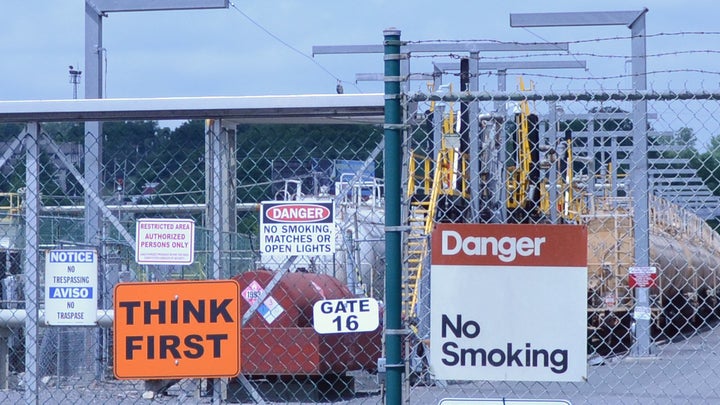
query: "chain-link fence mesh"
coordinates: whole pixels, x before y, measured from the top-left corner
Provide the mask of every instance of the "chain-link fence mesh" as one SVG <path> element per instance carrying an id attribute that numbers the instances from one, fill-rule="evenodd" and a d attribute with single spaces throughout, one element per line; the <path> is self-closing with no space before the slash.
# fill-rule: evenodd
<path id="1" fill-rule="evenodd" d="M 32 401 L 62 403 L 105 401 L 132 403 L 151 396 L 204 402 L 219 399 L 235 402 L 262 400 L 330 400 L 378 391 L 375 374 L 382 349 L 380 329 L 367 333 L 319 335 L 312 328 L 313 303 L 323 299 L 373 297 L 382 302 L 384 268 L 382 131 L 367 125 L 239 125 L 228 128 L 213 120 L 187 121 L 174 129 L 159 126 L 158 121 L 104 122 L 98 138 L 81 123 L 45 123 L 39 126 L 5 124 L 8 151 L 3 167 L 3 309 L 8 310 L 2 340 L 7 350 L 3 363 L 8 370 L 0 379 L 6 389 L 3 401 L 15 402 Z M 236 278 L 242 287 L 243 334 L 242 379 L 216 380 L 118 381 L 113 374 L 114 359 L 113 334 L 104 311 L 113 308 L 113 287 L 119 283 Z M 95 250 L 99 258 L 97 302 L 103 318 L 102 328 L 49 326 L 42 322 L 32 331 L 27 330 L 30 300 L 44 314 L 45 256 L 51 250 Z M 289 255 L 261 251 L 260 210 L 263 201 L 329 201 L 334 208 L 333 255 Z M 191 219 L 196 223 L 194 261 L 191 265 L 141 265 L 136 262 L 135 226 L 139 219 Z M 37 181 L 37 219 L 33 220 L 27 203 L 29 180 Z M 35 234 L 39 257 L 28 263 L 26 237 Z M 85 192 L 96 181 L 99 193 L 87 196 L 94 208 L 85 209 Z M 102 156 L 93 170 L 89 155 Z M 38 156 L 30 156 L 30 144 L 38 149 Z M 25 167 L 36 162 L 34 172 Z"/>
<path id="2" fill-rule="evenodd" d="M 410 95 L 406 117 L 407 217 L 408 224 L 405 313 L 413 320 L 413 331 L 407 342 L 412 348 L 409 365 L 410 403 L 435 403 L 443 398 L 561 398 L 580 403 L 661 403 L 712 402 L 718 399 L 713 352 L 718 345 L 717 257 L 720 252 L 717 233 L 717 186 L 710 168 L 715 165 L 718 103 L 709 94 L 666 94 L 630 95 L 584 94 L 546 95 L 449 93 L 445 91 Z M 464 339 L 460 345 L 474 343 L 466 349 L 430 348 L 431 312 L 431 277 L 444 278 L 443 273 L 431 274 L 429 242 L 436 223 L 539 224 L 580 224 L 587 227 L 587 381 L 572 383 L 489 381 L 444 381 L 436 379 L 432 364 L 473 364 L 463 369 L 469 380 L 475 379 L 473 369 L 497 367 L 507 357 L 508 374 L 526 365 L 509 347 L 502 353 L 485 352 L 481 340 Z M 517 296 L 513 284 L 500 287 L 496 306 L 477 309 L 481 313 L 501 312 L 501 307 L 514 300 L 530 300 L 534 298 Z M 561 279 L 548 279 L 533 287 L 539 292 L 554 287 Z M 528 314 L 516 314 L 505 321 L 509 329 Z M 558 342 L 562 341 L 569 328 L 555 331 Z M 646 144 L 647 151 L 638 147 L 637 139 Z M 532 313 L 540 319 L 551 314 Z M 638 276 L 654 280 L 640 282 Z M 525 340 L 513 343 L 531 345 Z"/>
<path id="3" fill-rule="evenodd" d="M 582 402 L 714 402 L 720 395 L 716 380 L 714 351 L 718 348 L 717 256 L 718 162 L 718 100 L 710 93 L 646 94 L 567 93 L 561 96 L 530 93 L 456 94 L 444 92 L 404 95 L 402 156 L 384 156 L 383 128 L 371 125 L 237 124 L 220 120 L 192 120 L 170 129 L 155 121 L 88 123 L 3 124 L 5 148 L 0 173 L 2 300 L 0 338 L 0 398 L 4 402 L 74 403 L 79 402 L 140 403 L 150 398 L 184 402 L 383 402 L 383 324 L 373 332 L 319 335 L 313 328 L 313 303 L 323 300 L 370 297 L 385 302 L 385 193 L 384 185 L 385 161 L 402 161 L 402 230 L 404 398 L 411 403 L 437 403 L 444 398 L 556 398 Z M 430 236 L 437 223 L 540 224 L 584 224 L 587 228 L 587 382 L 456 381 L 438 379 L 431 365 L 444 354 L 431 352 Z M 243 339 L 241 376 L 228 379 L 117 380 L 112 373 L 116 356 L 110 319 L 115 285 L 122 282 L 223 279 L 239 281 Z M 99 327 L 49 326 L 34 316 L 45 311 L 45 255 L 54 248 L 97 251 Z M 262 203 L 332 203 L 335 227 L 331 254 L 287 254 L 282 247 L 304 244 L 303 231 L 262 235 Z M 135 225 L 139 219 L 192 219 L 196 226 L 193 265 L 139 265 L 135 259 Z M 639 311 L 637 291 L 630 286 L 630 273 L 643 255 L 657 271 L 645 305 Z M 640 216 L 637 189 L 646 186 L 647 207 Z M 647 217 L 646 246 L 637 224 Z M 638 138 L 646 142 L 647 151 L 638 155 Z"/>

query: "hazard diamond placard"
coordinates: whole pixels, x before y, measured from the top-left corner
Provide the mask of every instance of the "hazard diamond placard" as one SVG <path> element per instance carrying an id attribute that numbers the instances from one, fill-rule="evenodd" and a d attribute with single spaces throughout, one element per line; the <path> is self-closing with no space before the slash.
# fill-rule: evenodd
<path id="1" fill-rule="evenodd" d="M 240 371 L 240 288 L 235 280 L 213 280 L 146 283 L 122 283 L 115 286 L 114 301 L 114 375 L 120 379 L 156 379 L 230 377 L 238 375 Z"/>

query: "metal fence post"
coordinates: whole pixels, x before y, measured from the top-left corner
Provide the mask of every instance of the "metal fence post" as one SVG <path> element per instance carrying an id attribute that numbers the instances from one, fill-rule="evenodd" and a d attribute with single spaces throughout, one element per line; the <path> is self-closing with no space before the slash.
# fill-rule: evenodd
<path id="1" fill-rule="evenodd" d="M 223 227 L 228 211 L 224 209 L 222 194 L 222 180 L 223 176 L 222 167 L 222 124 L 221 119 L 211 119 L 206 121 L 206 162 L 210 167 L 206 169 L 207 181 L 206 187 L 210 187 L 210 192 L 206 195 L 209 200 L 207 210 L 208 220 L 211 225 L 211 244 L 212 258 L 208 273 L 209 279 L 217 280 L 221 278 L 222 270 L 222 257 L 225 246 L 223 242 Z M 219 379 L 213 379 L 212 404 L 221 403 L 221 384 Z M 224 202 L 230 204 L 229 200 Z"/>
<path id="2" fill-rule="evenodd" d="M 632 110 L 633 124 L 632 134 L 633 148 L 631 156 L 633 164 L 630 174 L 634 211 L 635 265 L 644 267 L 649 266 L 650 242 L 649 232 L 650 228 L 649 218 L 648 153 L 647 100 L 634 101 Z M 633 89 L 643 91 L 647 89 L 646 54 L 645 14 L 643 11 L 630 26 L 631 30 L 632 77 Z M 651 325 L 649 288 L 636 288 L 636 326 L 636 341 L 632 351 L 635 356 L 647 356 L 651 354 Z"/>
<path id="3" fill-rule="evenodd" d="M 385 147 L 386 216 L 385 220 L 386 250 L 386 312 L 385 339 L 387 366 L 387 377 L 386 404 L 400 404 L 402 400 L 402 372 L 404 368 L 401 355 L 402 337 L 400 330 L 402 326 L 401 313 L 401 292 L 402 288 L 400 215 L 401 211 L 401 127 L 402 113 L 400 99 L 400 30 L 387 28 L 384 32 L 384 55 L 385 123 L 384 131 Z"/>
<path id="4" fill-rule="evenodd" d="M 38 137 L 41 131 L 38 122 L 27 123 L 27 134 L 25 138 L 26 161 L 25 232 L 25 257 L 23 265 L 25 278 L 23 287 L 25 295 L 25 308 L 27 315 L 24 322 L 25 332 L 25 373 L 23 379 L 25 387 L 24 399 L 26 404 L 39 403 L 38 379 L 39 381 L 38 350 L 39 343 L 38 334 L 38 290 L 39 278 L 38 274 L 39 246 L 39 210 L 40 206 L 39 157 Z"/>

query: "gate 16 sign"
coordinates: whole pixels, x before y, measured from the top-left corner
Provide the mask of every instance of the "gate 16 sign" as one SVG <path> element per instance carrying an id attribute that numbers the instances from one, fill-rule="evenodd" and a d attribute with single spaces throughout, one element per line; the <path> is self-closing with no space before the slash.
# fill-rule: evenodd
<path id="1" fill-rule="evenodd" d="M 313 306 L 313 326 L 316 332 L 321 334 L 363 332 L 374 331 L 379 325 L 379 306 L 377 301 L 372 298 L 350 298 L 344 299 L 323 300 L 316 302 Z"/>

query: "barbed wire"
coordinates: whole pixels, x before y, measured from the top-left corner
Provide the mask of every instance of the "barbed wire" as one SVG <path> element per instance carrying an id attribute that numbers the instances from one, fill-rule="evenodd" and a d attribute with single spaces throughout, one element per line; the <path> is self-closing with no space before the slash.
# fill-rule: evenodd
<path id="1" fill-rule="evenodd" d="M 506 55 L 498 56 L 489 56 L 485 55 L 476 57 L 452 53 L 420 54 L 412 54 L 412 58 L 425 59 L 430 59 L 446 57 L 453 59 L 467 59 L 483 61 L 484 60 L 508 60 L 546 57 L 569 56 L 575 56 L 592 57 L 614 59 L 631 59 L 632 55 L 622 54 L 603 54 L 588 52 L 536 52 L 531 54 Z M 704 49 L 700 50 L 688 50 L 668 52 L 664 52 L 644 55 L 647 58 L 655 58 L 693 54 L 720 54 L 720 50 Z"/>
<path id="2" fill-rule="evenodd" d="M 601 76 L 567 76 L 546 74 L 531 72 L 515 71 L 513 74 L 520 76 L 537 77 L 572 80 L 604 80 L 629 78 L 643 76 L 642 74 L 625 74 Z M 661 74 L 680 73 L 699 73 L 703 74 L 716 75 L 720 76 L 720 71 L 712 71 L 701 69 L 667 69 L 663 70 L 648 71 L 644 75 L 649 76 Z M 498 74 L 494 71 L 484 71 L 483 73 L 473 74 L 469 74 L 469 77 L 498 76 Z M 448 75 L 460 77 L 461 73 L 444 73 Z"/>
<path id="3" fill-rule="evenodd" d="M 461 39 L 453 40 L 441 39 L 410 41 L 405 41 L 406 43 L 411 44 L 436 43 L 457 43 L 478 42 L 482 42 L 504 44 L 527 45 L 532 45 L 545 44 L 548 42 L 530 42 L 506 41 L 484 38 L 482 39 Z M 644 35 L 645 38 L 653 38 L 667 36 L 711 35 L 720 35 L 720 31 L 680 31 L 678 32 L 662 32 Z M 572 44 L 590 43 L 632 39 L 643 35 L 628 35 L 626 36 L 618 36 L 571 40 L 572 41 L 552 41 Z"/>
<path id="4" fill-rule="evenodd" d="M 455 53 L 413 54 L 411 56 L 418 59 L 437 59 L 441 58 L 460 59 L 464 58 L 481 61 L 496 61 L 526 59 L 531 58 L 539 60 L 544 57 L 571 57 L 576 60 L 580 57 L 608 59 L 617 59 L 632 60 L 633 56 L 625 54 L 605 54 L 593 52 L 580 52 L 569 51 L 565 52 L 546 52 L 496 56 L 492 55 L 473 56 Z M 633 74 L 624 74 L 608 76 L 598 76 L 591 73 L 590 69 L 586 67 L 587 76 L 569 76 L 534 73 L 516 73 L 531 76 L 549 78 L 575 80 L 597 80 L 620 79 L 633 77 Z M 708 49 L 691 49 L 689 50 L 680 50 L 669 52 L 660 52 L 643 55 L 644 58 L 656 59 L 700 54 L 709 55 L 715 55 L 720 54 L 720 50 Z M 552 43 L 542 37 L 543 42 L 531 42 L 503 41 L 490 39 L 452 40 L 438 40 L 408 41 L 408 43 L 455 43 L 480 42 L 525 45 Z M 663 32 L 645 35 L 646 38 L 651 38 L 677 36 L 715 36 L 720 35 L 720 31 L 683 31 L 681 32 Z M 574 44 L 592 43 L 632 39 L 633 35 L 617 36 L 563 41 L 563 43 Z M 698 73 L 718 76 L 719 72 L 701 69 L 668 69 L 647 72 L 646 75 L 655 75 L 663 73 Z"/>

